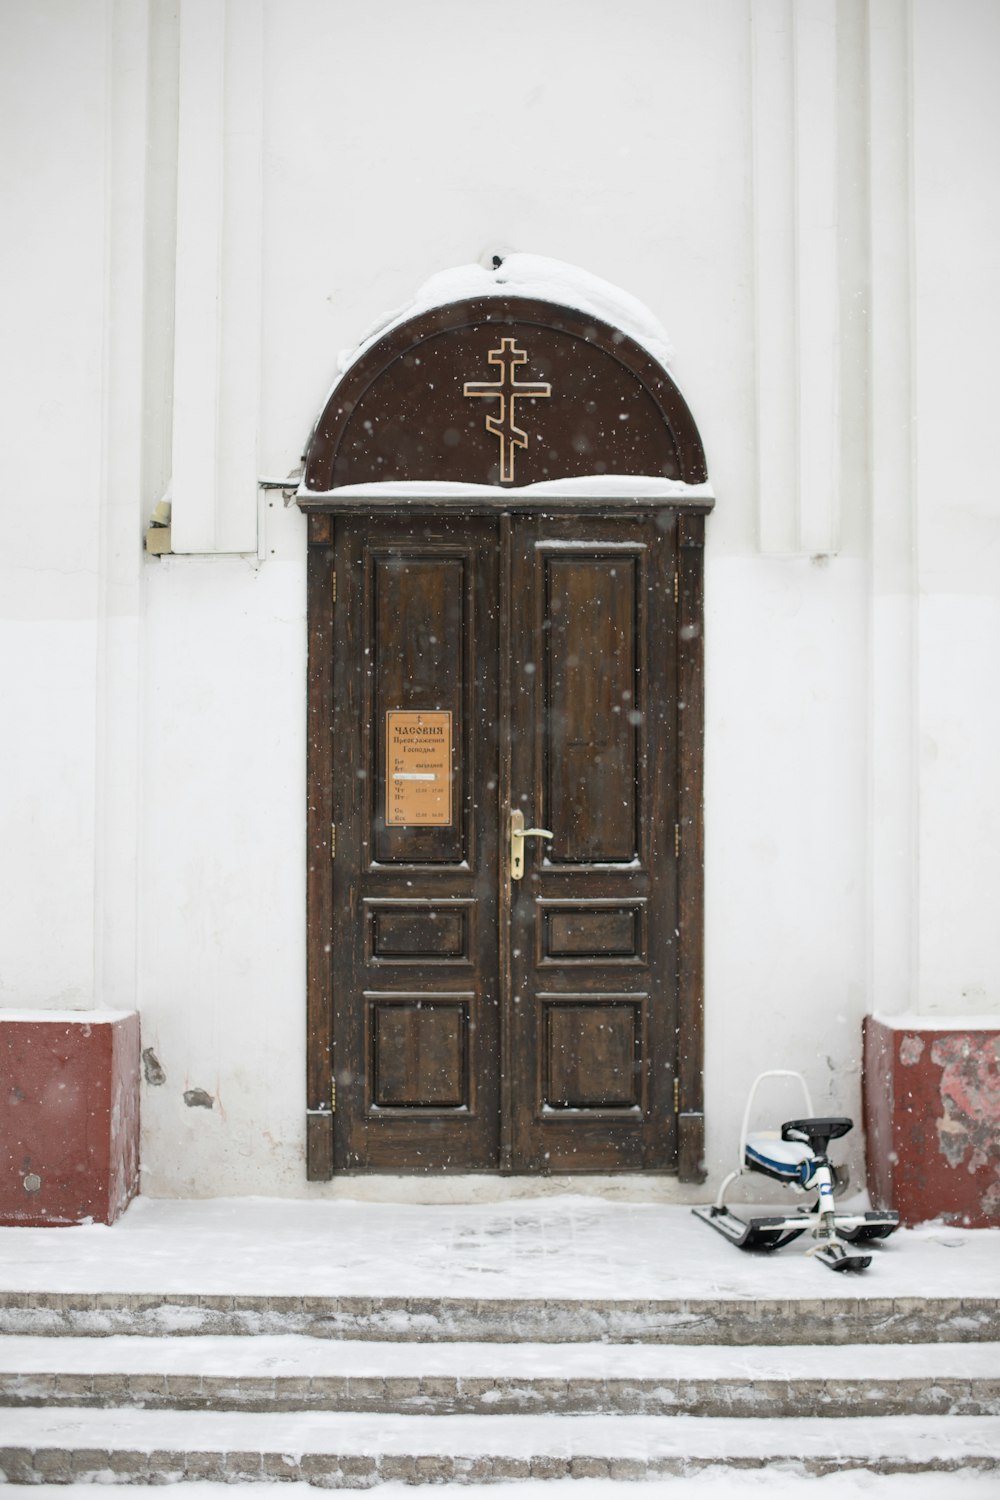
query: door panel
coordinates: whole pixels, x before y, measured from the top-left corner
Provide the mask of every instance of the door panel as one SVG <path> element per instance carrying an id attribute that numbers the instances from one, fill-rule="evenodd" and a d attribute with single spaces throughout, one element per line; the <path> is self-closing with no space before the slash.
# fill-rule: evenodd
<path id="1" fill-rule="evenodd" d="M 548 1109 L 641 1109 L 642 1059 L 644 1053 L 641 997 L 596 998 L 592 996 L 544 996 L 540 997 L 547 1030 L 542 1050 L 548 1074 L 543 1079 L 542 1097 Z"/>
<path id="2" fill-rule="evenodd" d="M 476 997 L 472 992 L 457 994 L 421 992 L 409 995 L 398 992 L 365 994 L 370 1066 L 370 1088 L 366 1102 L 369 1109 L 468 1109 L 475 1103 L 473 1081 L 469 1075 L 469 1043 L 470 1011 Z"/>
<path id="3" fill-rule="evenodd" d="M 413 863 L 457 864 L 464 861 L 474 830 L 466 739 L 471 727 L 464 713 L 472 707 L 468 702 L 467 654 L 476 651 L 474 588 L 475 558 L 469 553 L 424 555 L 415 543 L 400 551 L 370 548 L 366 560 L 366 582 L 370 596 L 370 628 L 365 647 L 374 666 L 369 725 L 372 738 L 366 769 L 370 769 L 377 789 L 371 827 L 373 859 L 380 864 Z M 388 827 L 385 800 L 388 789 L 389 714 L 402 715 L 406 710 L 449 714 L 453 808 L 449 806 L 436 827 L 409 823 Z M 426 725 L 438 732 L 445 725 Z M 404 808 L 397 816 L 408 817 Z"/>
<path id="4" fill-rule="evenodd" d="M 536 963 L 540 968 L 591 963 L 600 959 L 606 966 L 647 964 L 646 899 L 640 898 L 625 902 L 613 900 L 554 901 L 539 897 L 536 902 L 536 925 L 538 936 Z"/>
<path id="5" fill-rule="evenodd" d="M 639 736 L 634 712 L 640 681 L 637 655 L 642 629 L 638 619 L 641 553 L 617 551 L 608 556 L 542 551 L 537 555 L 540 574 L 535 605 L 536 638 L 545 689 L 536 701 L 546 812 L 558 834 L 547 850 L 548 859 L 559 865 L 632 862 L 638 853 Z"/>
<path id="6" fill-rule="evenodd" d="M 668 1168 L 676 1161 L 672 1087 L 676 1046 L 676 991 L 673 745 L 673 536 L 652 517 L 593 522 L 523 519 L 514 530 L 512 574 L 523 608 L 512 616 L 511 797 L 528 822 L 552 833 L 529 847 L 524 880 L 513 883 L 511 902 L 512 1170 L 546 1171 Z"/>

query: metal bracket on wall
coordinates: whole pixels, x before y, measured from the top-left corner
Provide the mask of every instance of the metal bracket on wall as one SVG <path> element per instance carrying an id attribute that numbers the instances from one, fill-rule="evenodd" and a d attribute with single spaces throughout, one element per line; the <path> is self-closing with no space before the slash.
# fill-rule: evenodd
<path id="1" fill-rule="evenodd" d="M 257 482 L 258 488 L 266 491 L 275 490 L 281 490 L 286 507 L 292 503 L 301 481 L 304 473 L 304 464 L 301 464 L 285 478 L 259 476 Z"/>

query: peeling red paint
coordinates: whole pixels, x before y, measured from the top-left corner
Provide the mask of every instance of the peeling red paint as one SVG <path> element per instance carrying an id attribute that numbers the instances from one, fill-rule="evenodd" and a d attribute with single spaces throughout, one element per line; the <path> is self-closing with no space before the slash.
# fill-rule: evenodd
<path id="1" fill-rule="evenodd" d="M 899 1056 L 901 1063 L 905 1066 L 915 1066 L 920 1060 L 924 1051 L 924 1042 L 922 1038 L 916 1035 L 907 1034 L 902 1037 L 899 1044 Z"/>
<path id="2" fill-rule="evenodd" d="M 940 1096 L 943 1112 L 937 1123 L 941 1148 L 953 1168 L 964 1166 L 972 1174 L 989 1164 L 992 1152 L 996 1173 L 1000 1176 L 1000 1038 L 984 1045 L 974 1034 L 946 1036 L 932 1045 L 932 1062 L 941 1069 Z"/>
<path id="3" fill-rule="evenodd" d="M 112 1224 L 138 1190 L 139 1152 L 139 1016 L 133 1013 L 102 1020 L 85 1011 L 78 1018 L 0 1019 L 0 1224 L 32 1226 L 67 1225 L 90 1221 Z"/>
<path id="4" fill-rule="evenodd" d="M 898 1209 L 904 1223 L 913 1224 L 936 1218 L 976 1227 L 1000 1225 L 1000 1029 L 942 1031 L 911 1026 L 904 1031 L 869 1016 L 864 1033 L 864 1102 L 868 1152 L 868 1184 L 874 1203 Z"/>

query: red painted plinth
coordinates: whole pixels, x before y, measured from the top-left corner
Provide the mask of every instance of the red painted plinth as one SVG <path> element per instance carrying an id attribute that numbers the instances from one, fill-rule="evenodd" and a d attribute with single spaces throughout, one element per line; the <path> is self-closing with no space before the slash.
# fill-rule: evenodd
<path id="1" fill-rule="evenodd" d="M 140 1030 L 137 1012 L 0 1012 L 0 1224 L 32 1226 L 70 1225 L 90 1221 L 112 1224 L 138 1190 Z"/>
<path id="2" fill-rule="evenodd" d="M 865 1018 L 863 1091 L 868 1160 L 868 1188 L 874 1205 L 898 1209 L 903 1223 L 910 1225 L 934 1219 L 974 1227 L 1000 1226 L 1000 1026 L 985 1021 L 942 1029 L 940 1018 L 910 1016 L 890 1019 Z"/>

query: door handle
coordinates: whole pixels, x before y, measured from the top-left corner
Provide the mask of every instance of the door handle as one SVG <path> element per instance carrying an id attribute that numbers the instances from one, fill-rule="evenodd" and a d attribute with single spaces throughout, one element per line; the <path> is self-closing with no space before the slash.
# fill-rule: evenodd
<path id="1" fill-rule="evenodd" d="M 512 810 L 510 816 L 510 873 L 512 881 L 523 879 L 524 869 L 524 839 L 530 837 L 553 839 L 554 832 L 540 828 L 524 828 L 524 814 L 519 810 Z"/>

